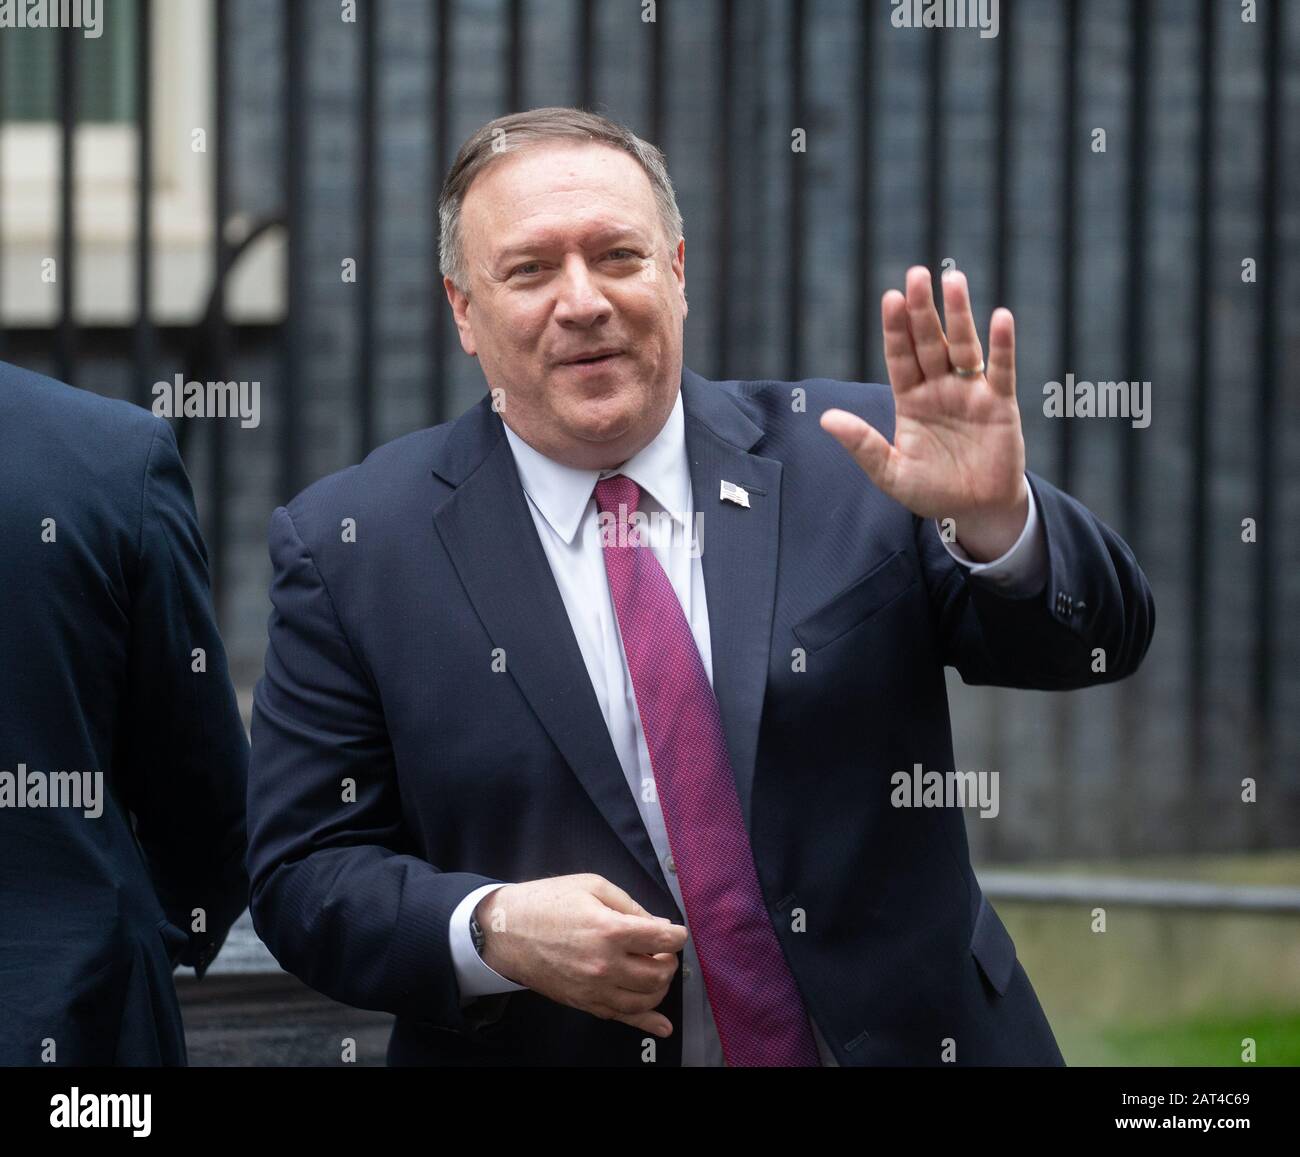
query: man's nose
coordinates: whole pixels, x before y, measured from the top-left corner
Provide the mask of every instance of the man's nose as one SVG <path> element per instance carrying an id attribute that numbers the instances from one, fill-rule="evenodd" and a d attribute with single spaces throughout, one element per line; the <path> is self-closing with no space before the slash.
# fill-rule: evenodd
<path id="1" fill-rule="evenodd" d="M 591 324 L 611 312 L 610 304 L 602 292 L 583 258 L 578 255 L 571 255 L 565 262 L 560 275 L 556 308 L 556 320 L 578 324 Z"/>

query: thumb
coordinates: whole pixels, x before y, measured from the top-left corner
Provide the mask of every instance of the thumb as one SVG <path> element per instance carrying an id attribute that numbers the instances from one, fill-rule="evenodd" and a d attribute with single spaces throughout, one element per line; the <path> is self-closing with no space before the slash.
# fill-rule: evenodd
<path id="1" fill-rule="evenodd" d="M 624 918 L 626 934 L 640 942 L 652 943 L 664 951 L 679 931 L 684 942 L 686 931 L 684 926 L 674 924 L 667 918 L 654 915 L 623 890 L 606 879 L 598 876 L 588 889 L 589 893 L 608 908 L 618 913 Z M 648 929 L 644 921 L 652 921 L 652 928 Z M 680 949 L 678 944 L 672 950 L 671 954 Z"/>
<path id="2" fill-rule="evenodd" d="M 888 481 L 895 452 L 889 441 L 878 431 L 862 418 L 843 410 L 832 408 L 824 412 L 821 417 L 822 428 L 835 437 L 881 490 L 889 492 Z"/>
<path id="3" fill-rule="evenodd" d="M 632 915 L 647 916 L 652 915 L 625 891 L 603 877 L 598 877 L 588 886 L 588 891 L 606 906 L 618 912 Z"/>

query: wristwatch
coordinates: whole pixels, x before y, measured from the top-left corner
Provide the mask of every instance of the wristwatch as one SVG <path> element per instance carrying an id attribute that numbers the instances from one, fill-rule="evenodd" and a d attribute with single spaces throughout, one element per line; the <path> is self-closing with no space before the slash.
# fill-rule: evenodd
<path id="1" fill-rule="evenodd" d="M 471 912 L 469 928 L 474 946 L 480 957 L 482 957 L 486 939 L 485 933 L 474 915 Z"/>

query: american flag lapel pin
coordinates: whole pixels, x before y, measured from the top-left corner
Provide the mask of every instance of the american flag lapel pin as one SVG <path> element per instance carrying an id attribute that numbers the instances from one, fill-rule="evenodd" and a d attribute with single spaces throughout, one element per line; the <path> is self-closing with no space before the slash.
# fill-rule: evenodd
<path id="1" fill-rule="evenodd" d="M 720 500 L 731 501 L 738 505 L 748 508 L 750 507 L 749 494 L 745 488 L 737 484 L 722 479 L 720 494 Z"/>

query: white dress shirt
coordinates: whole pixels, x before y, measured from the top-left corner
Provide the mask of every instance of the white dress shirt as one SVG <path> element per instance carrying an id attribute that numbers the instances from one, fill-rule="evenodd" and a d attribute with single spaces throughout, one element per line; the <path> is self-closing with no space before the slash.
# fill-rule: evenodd
<path id="1" fill-rule="evenodd" d="M 573 629 L 620 764 L 679 911 L 685 911 L 657 792 L 643 790 L 654 778 L 606 574 L 594 489 L 599 478 L 622 473 L 639 484 L 643 494 L 641 509 L 650 515 L 660 511 L 672 517 L 672 534 L 653 537 L 651 545 L 681 603 L 711 684 L 713 679 L 710 634 L 700 549 L 692 550 L 692 486 L 686 453 L 683 404 L 680 391 L 667 421 L 655 439 L 620 466 L 602 471 L 574 469 L 543 456 L 509 428 L 505 429 L 531 513 Z M 1033 593 L 1047 576 L 1046 547 L 1031 489 L 1027 522 L 1016 544 L 998 560 L 975 565 L 958 545 L 944 543 L 950 554 L 1003 591 Z M 680 1026 L 683 1066 L 723 1066 L 725 1061 L 691 937 L 682 950 L 683 1011 Z M 480 899 L 505 884 L 489 884 L 471 891 L 456 908 L 450 920 L 450 945 L 462 1006 L 479 996 L 524 988 L 488 967 L 474 947 L 468 923 Z M 812 1030 L 823 1065 L 838 1064 L 815 1022 Z"/>

